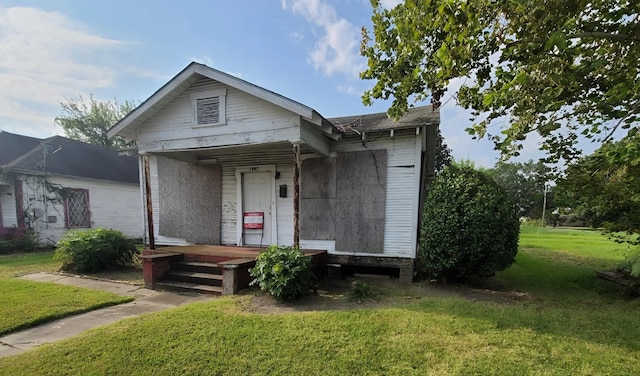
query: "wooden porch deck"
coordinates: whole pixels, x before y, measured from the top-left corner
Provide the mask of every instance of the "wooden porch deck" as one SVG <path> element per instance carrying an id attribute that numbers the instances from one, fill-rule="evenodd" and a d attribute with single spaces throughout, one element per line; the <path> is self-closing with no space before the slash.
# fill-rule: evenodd
<path id="1" fill-rule="evenodd" d="M 149 250 L 152 253 L 177 253 L 185 255 L 194 255 L 197 259 L 198 255 L 202 258 L 214 258 L 237 259 L 250 259 L 255 260 L 259 253 L 267 249 L 266 247 L 218 245 L 189 245 L 185 246 L 166 246 L 160 247 L 153 251 Z M 303 250 L 301 251 L 308 256 L 317 256 L 323 254 L 327 254 L 325 250 Z"/>
<path id="2" fill-rule="evenodd" d="M 248 287 L 250 280 L 249 269 L 255 265 L 257 256 L 267 248 L 263 247 L 249 247 L 214 245 L 190 245 L 188 246 L 170 246 L 144 250 L 141 257 L 143 262 L 143 274 L 145 282 L 145 287 L 153 289 L 157 286 L 167 286 L 177 287 L 181 290 L 194 290 L 198 292 L 221 294 L 235 294 L 238 290 Z M 325 276 L 327 264 L 327 250 L 302 250 L 303 253 L 311 259 L 311 268 L 317 277 Z M 211 275 L 204 277 L 204 272 Z"/>
<path id="3" fill-rule="evenodd" d="M 188 245 L 186 246 L 173 246 L 159 247 L 156 251 L 168 253 L 175 253 L 196 255 L 205 256 L 216 256 L 225 257 L 255 259 L 260 252 L 267 249 L 263 247 L 245 247 L 237 246 L 215 245 Z"/>

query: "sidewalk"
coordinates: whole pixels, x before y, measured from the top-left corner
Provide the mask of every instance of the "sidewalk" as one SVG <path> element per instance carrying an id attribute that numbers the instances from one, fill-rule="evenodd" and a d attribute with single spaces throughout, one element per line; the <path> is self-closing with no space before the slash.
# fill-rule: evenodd
<path id="1" fill-rule="evenodd" d="M 5 335 L 0 337 L 0 358 L 21 353 L 37 346 L 75 336 L 86 330 L 100 326 L 110 324 L 125 318 L 136 317 L 144 314 L 163 310 L 194 302 L 209 300 L 213 297 L 193 294 L 188 295 L 169 292 L 159 292 L 134 285 L 77 277 L 45 273 L 25 275 L 21 278 L 42 282 L 51 282 L 110 292 L 124 296 L 130 296 L 136 298 L 132 302 L 104 308 L 76 315 L 70 316 L 31 328 Z"/>

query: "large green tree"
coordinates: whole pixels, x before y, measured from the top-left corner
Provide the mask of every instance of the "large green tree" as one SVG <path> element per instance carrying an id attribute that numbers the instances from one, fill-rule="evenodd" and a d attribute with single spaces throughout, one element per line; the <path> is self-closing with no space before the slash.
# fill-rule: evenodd
<path id="1" fill-rule="evenodd" d="M 375 80 L 375 85 L 363 95 L 364 104 L 369 104 L 376 99 L 394 98 L 388 114 L 396 118 L 407 110 L 411 101 L 429 99 L 438 107 L 446 90 L 453 79 L 465 80 L 455 95 L 459 104 L 473 112 L 474 124 L 467 130 L 475 137 L 488 137 L 505 156 L 517 155 L 526 136 L 534 131 L 543 138 L 541 148 L 549 153 L 549 160 L 572 159 L 578 154 L 574 143 L 580 134 L 599 142 L 626 135 L 624 129 L 635 133 L 640 115 L 640 1 L 633 0 L 407 0 L 392 9 L 384 9 L 379 0 L 371 0 L 373 7 L 373 29 L 363 29 L 362 54 L 368 61 L 368 68 L 361 74 L 361 78 Z"/>
<path id="2" fill-rule="evenodd" d="M 541 161 L 536 161 L 530 160 L 524 163 L 512 163 L 499 161 L 493 168 L 487 170 L 487 174 L 497 182 L 505 191 L 515 206 L 516 213 L 519 217 L 542 218 L 542 208 L 546 201 L 547 209 L 553 207 L 552 199 L 553 195 L 546 192 L 545 185 L 549 179 L 552 170 Z M 545 201 L 545 194 L 547 194 L 547 198 Z"/>
<path id="3" fill-rule="evenodd" d="M 440 172 L 447 166 L 451 164 L 453 160 L 452 155 L 452 151 L 449 147 L 445 142 L 440 130 L 438 129 L 436 136 L 435 155 L 434 167 L 436 174 Z"/>
<path id="4" fill-rule="evenodd" d="M 96 100 L 92 95 L 87 99 L 81 96 L 77 98 L 66 98 L 60 103 L 62 110 L 61 115 L 55 118 L 55 123 L 60 126 L 69 138 L 101 146 L 117 149 L 131 145 L 131 143 L 127 143 L 120 137 L 109 138 L 106 133 L 112 126 L 135 108 L 136 104 L 130 101 L 120 102 L 114 99 L 113 101 L 104 101 Z"/>
<path id="5" fill-rule="evenodd" d="M 637 141 L 633 138 L 627 137 L 619 141 L 605 144 L 592 154 L 579 160 L 572 164 L 566 169 L 564 179 L 560 180 L 556 189 L 558 202 L 571 207 L 585 216 L 592 226 L 603 226 L 612 231 L 624 231 L 628 233 L 640 233 L 640 153 L 638 149 Z"/>

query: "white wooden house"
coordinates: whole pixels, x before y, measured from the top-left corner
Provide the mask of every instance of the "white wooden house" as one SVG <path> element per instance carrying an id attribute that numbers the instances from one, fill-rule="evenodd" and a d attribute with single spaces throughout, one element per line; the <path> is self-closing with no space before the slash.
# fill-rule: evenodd
<path id="1" fill-rule="evenodd" d="M 101 227 L 115 229 L 132 238 L 143 238 L 142 209 L 140 198 L 138 163 L 136 158 L 119 156 L 117 151 L 57 136 L 44 139 L 38 139 L 0 131 L 0 234 L 32 230 L 43 244 L 55 244 L 67 230 Z"/>
<path id="2" fill-rule="evenodd" d="M 149 189 L 142 188 L 144 200 L 149 200 L 145 226 L 153 243 L 163 245 L 205 244 L 266 246 L 271 244 L 286 245 L 299 244 L 300 248 L 328 250 L 330 263 L 395 267 L 400 269 L 401 278 L 410 279 L 416 252 L 421 196 L 427 180 L 433 175 L 434 139 L 440 115 L 429 106 L 413 108 L 399 121 L 390 121 L 384 113 L 328 119 L 310 107 L 240 79 L 198 63 L 192 63 L 108 131 L 111 137 L 118 135 L 137 143 L 137 150 Z"/>

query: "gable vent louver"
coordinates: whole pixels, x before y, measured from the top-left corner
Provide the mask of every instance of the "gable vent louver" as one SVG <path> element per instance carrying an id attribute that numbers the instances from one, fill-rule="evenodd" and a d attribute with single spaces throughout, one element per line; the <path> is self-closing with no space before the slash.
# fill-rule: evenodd
<path id="1" fill-rule="evenodd" d="M 197 99 L 197 125 L 215 124 L 220 122 L 220 102 L 219 97 L 211 97 L 207 98 Z"/>

